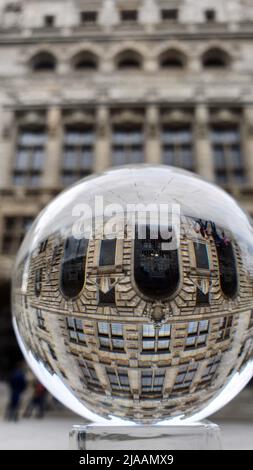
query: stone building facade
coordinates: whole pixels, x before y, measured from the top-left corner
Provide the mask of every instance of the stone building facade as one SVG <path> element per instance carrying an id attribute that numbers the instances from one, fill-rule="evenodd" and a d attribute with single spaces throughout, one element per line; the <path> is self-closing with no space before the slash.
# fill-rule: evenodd
<path id="1" fill-rule="evenodd" d="M 13 261 L 22 237 L 36 215 L 57 193 L 76 180 L 88 174 L 121 164 L 143 162 L 173 164 L 196 172 L 204 177 L 221 185 L 230 192 L 253 214 L 252 192 L 253 186 L 253 93 L 252 85 L 253 71 L 252 55 L 253 49 L 253 6 L 250 0 L 137 0 L 56 0 L 52 2 L 45 0 L 0 0 L 0 191 L 1 195 L 0 218 L 0 286 L 1 306 L 0 325 L 4 337 L 9 338 L 9 297 L 8 292 Z M 7 354 L 1 354 L 2 370 L 9 367 L 8 361 L 12 356 L 10 341 L 6 341 Z"/>

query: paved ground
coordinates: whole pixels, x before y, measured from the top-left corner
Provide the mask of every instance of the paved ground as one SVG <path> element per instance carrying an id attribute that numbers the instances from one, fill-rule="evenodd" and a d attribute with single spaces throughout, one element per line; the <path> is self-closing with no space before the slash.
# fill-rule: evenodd
<path id="1" fill-rule="evenodd" d="M 17 423 L 6 423 L 0 420 L 0 450 L 14 450 L 21 449 L 36 450 L 40 449 L 44 450 L 57 449 L 61 450 L 68 449 L 68 434 L 72 424 L 81 424 L 81 419 L 74 417 L 49 417 L 42 420 L 35 419 L 27 420 L 23 420 Z M 221 428 L 223 449 L 249 449 L 253 450 L 253 422 L 227 421 L 219 423 Z"/>
<path id="2" fill-rule="evenodd" d="M 69 448 L 69 442 L 68 438 L 69 432 L 73 424 L 82 424 L 82 418 L 70 413 L 61 407 L 42 420 L 36 419 L 23 419 L 16 423 L 5 423 L 1 417 L 5 408 L 7 399 L 7 393 L 6 386 L 0 383 L 0 450 L 8 449 L 12 450 L 19 449 L 40 449 L 44 450 L 57 449 L 61 450 Z M 220 425 L 222 438 L 223 449 L 249 449 L 253 450 L 253 391 L 252 387 L 248 387 L 228 405 L 215 415 L 211 416 L 211 421 Z"/>

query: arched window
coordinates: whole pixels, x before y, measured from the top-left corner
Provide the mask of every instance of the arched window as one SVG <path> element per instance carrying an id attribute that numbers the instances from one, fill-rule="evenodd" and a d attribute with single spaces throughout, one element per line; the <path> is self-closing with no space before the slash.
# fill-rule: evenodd
<path id="1" fill-rule="evenodd" d="M 186 64 L 187 61 L 185 55 L 179 51 L 174 49 L 171 49 L 161 54 L 159 62 L 161 68 L 183 68 Z"/>
<path id="2" fill-rule="evenodd" d="M 140 54 L 135 51 L 131 50 L 127 50 L 119 54 L 116 60 L 116 64 L 119 70 L 120 69 L 140 69 L 142 65 L 142 58 Z"/>
<path id="3" fill-rule="evenodd" d="M 61 264 L 60 281 L 60 286 L 62 294 L 66 297 L 71 299 L 77 297 L 80 293 L 83 287 L 85 278 L 85 273 L 86 255 L 88 244 L 88 240 L 84 238 L 79 240 L 71 236 L 66 239 L 63 256 Z"/>
<path id="4" fill-rule="evenodd" d="M 33 71 L 37 72 L 48 71 L 52 71 L 56 69 L 56 63 L 57 63 L 56 59 L 53 54 L 52 54 L 48 52 L 40 52 L 40 53 L 34 56 L 31 61 L 31 67 Z"/>
<path id="5" fill-rule="evenodd" d="M 233 247 L 231 242 L 225 243 L 220 243 L 216 244 L 218 259 L 219 263 L 220 281 L 221 289 L 224 295 L 229 298 L 233 298 L 237 292 L 238 283 L 237 276 L 236 261 L 234 252 Z"/>
<path id="6" fill-rule="evenodd" d="M 223 50 L 218 48 L 214 48 L 210 49 L 203 55 L 202 60 L 203 67 L 208 68 L 224 68 L 228 66 L 230 62 L 230 60 L 229 56 L 226 51 Z"/>
<path id="7" fill-rule="evenodd" d="M 96 55 L 91 52 L 87 51 L 83 51 L 76 55 L 73 59 L 73 65 L 74 69 L 79 70 L 96 70 L 98 66 L 98 59 Z"/>
<path id="8" fill-rule="evenodd" d="M 151 231 L 149 226 L 146 226 L 146 231 L 145 238 L 141 239 L 136 229 L 134 256 L 134 276 L 136 284 L 140 291 L 146 296 L 153 299 L 167 298 L 173 295 L 176 291 L 179 285 L 180 277 L 178 250 L 173 249 L 171 245 L 172 239 L 172 230 L 171 233 L 171 238 L 167 240 L 162 238 L 160 232 L 157 239 L 151 237 Z"/>

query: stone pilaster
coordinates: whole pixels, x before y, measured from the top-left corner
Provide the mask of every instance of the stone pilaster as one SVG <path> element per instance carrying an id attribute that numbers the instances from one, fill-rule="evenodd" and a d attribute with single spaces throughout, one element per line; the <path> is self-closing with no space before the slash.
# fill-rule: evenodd
<path id="1" fill-rule="evenodd" d="M 9 110 L 5 110 L 1 108 L 0 111 L 0 189 L 9 188 L 12 184 L 12 170 L 15 164 L 15 153 L 16 143 L 17 131 L 15 123 L 15 115 L 13 111 Z"/>
<path id="2" fill-rule="evenodd" d="M 96 130 L 97 134 L 96 137 L 95 154 L 94 171 L 97 172 L 102 171 L 110 166 L 111 166 L 111 147 L 110 128 L 110 124 L 109 122 L 110 118 L 109 111 L 106 106 L 100 105 L 97 110 L 96 123 Z"/>
<path id="3" fill-rule="evenodd" d="M 158 108 L 154 105 L 147 106 L 146 115 L 146 159 L 146 163 L 157 164 L 161 163 L 161 147 L 159 135 L 159 112 Z"/>
<path id="4" fill-rule="evenodd" d="M 195 113 L 195 147 L 196 169 L 197 173 L 211 181 L 215 181 L 214 166 L 211 143 L 210 139 L 209 124 L 209 115 L 208 108 L 202 104 L 198 104 Z"/>
<path id="5" fill-rule="evenodd" d="M 60 183 L 60 171 L 62 163 L 62 150 L 63 134 L 61 114 L 61 110 L 58 106 L 53 106 L 48 109 L 47 116 L 48 139 L 46 151 L 46 156 L 45 167 L 43 178 L 43 186 L 47 188 L 55 188 L 59 187 Z"/>
<path id="6" fill-rule="evenodd" d="M 241 128 L 242 144 L 243 156 L 245 164 L 246 170 L 246 174 L 249 184 L 253 186 L 253 105 L 249 105 L 244 108 L 243 114 L 243 119 Z"/>

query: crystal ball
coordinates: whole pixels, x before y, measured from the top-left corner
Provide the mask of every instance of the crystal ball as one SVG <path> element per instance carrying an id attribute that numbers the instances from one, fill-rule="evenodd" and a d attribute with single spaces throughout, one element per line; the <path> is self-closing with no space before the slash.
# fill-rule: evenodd
<path id="1" fill-rule="evenodd" d="M 253 326 L 253 228 L 250 218 L 238 205 L 232 197 L 216 186 L 189 172 L 166 166 L 138 165 L 120 167 L 83 179 L 60 194 L 39 214 L 25 238 L 17 256 L 12 285 L 13 323 L 19 344 L 27 361 L 39 379 L 55 397 L 75 412 L 93 422 L 113 423 L 160 424 L 197 421 L 215 412 L 240 392 L 252 376 Z"/>

